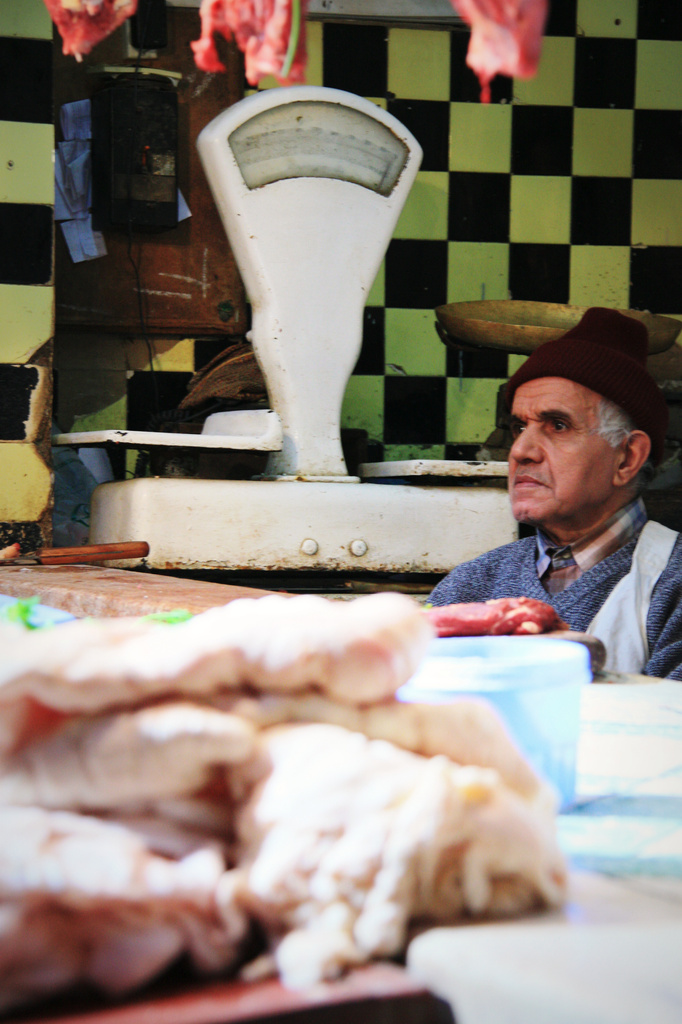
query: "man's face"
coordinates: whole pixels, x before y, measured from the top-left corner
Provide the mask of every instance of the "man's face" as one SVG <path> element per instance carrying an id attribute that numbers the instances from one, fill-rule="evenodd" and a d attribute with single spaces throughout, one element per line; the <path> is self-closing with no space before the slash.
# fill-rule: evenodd
<path id="1" fill-rule="evenodd" d="M 587 388 L 563 378 L 545 376 L 520 385 L 514 394 L 511 423 L 514 440 L 509 454 L 509 490 L 513 515 L 520 522 L 541 527 L 555 542 L 566 543 L 575 540 L 607 520 L 629 497 L 617 483 L 616 468 L 621 460 L 622 446 L 613 449 L 605 439 L 597 435 L 599 395 Z"/>

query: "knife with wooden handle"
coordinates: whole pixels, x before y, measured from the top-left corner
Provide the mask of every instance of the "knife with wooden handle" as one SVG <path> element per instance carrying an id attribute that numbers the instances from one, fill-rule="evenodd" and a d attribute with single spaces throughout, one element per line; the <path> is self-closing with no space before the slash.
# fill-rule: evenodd
<path id="1" fill-rule="evenodd" d="M 98 562 L 102 561 L 145 557 L 149 552 L 149 544 L 145 542 L 117 542 L 119 543 L 97 544 L 70 547 L 42 548 L 37 551 L 14 557 L 0 559 L 0 567 L 14 565 L 45 565 L 76 564 L 84 562 Z"/>

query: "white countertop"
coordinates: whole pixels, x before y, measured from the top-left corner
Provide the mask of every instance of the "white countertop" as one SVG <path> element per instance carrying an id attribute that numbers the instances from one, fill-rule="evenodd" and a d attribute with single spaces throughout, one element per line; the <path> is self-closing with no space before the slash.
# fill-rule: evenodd
<path id="1" fill-rule="evenodd" d="M 450 1003 L 458 1024 L 679 1024 L 682 1019 L 682 708 L 682 683 L 663 681 L 653 683 L 588 686 L 583 695 L 576 806 L 559 817 L 559 838 L 571 865 L 569 899 L 562 911 L 520 920 L 431 929 L 412 941 L 408 953 L 408 971 Z"/>

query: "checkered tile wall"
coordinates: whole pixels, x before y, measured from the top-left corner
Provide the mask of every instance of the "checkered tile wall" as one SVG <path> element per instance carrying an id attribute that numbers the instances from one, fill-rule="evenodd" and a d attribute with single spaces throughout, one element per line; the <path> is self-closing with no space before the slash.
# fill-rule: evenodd
<path id="1" fill-rule="evenodd" d="M 641 308 L 672 315 L 682 315 L 682 2 L 676 0 L 553 0 L 538 76 L 528 81 L 494 80 L 490 105 L 480 104 L 478 82 L 464 63 L 469 33 L 316 22 L 308 25 L 308 82 L 358 92 L 390 110 L 417 136 L 424 150 L 423 164 L 367 303 L 362 354 L 347 388 L 342 425 L 368 430 L 370 459 L 470 457 L 494 428 L 497 390 L 520 360 L 492 351 L 459 356 L 442 345 L 434 328 L 434 307 L 445 302 L 509 298 Z M 136 361 L 120 402 L 114 394 L 73 427 L 114 426 L 146 426 L 153 405 L 151 376 Z M 183 363 L 167 347 L 160 353 L 156 382 L 163 408 L 173 407 L 183 393 L 190 372 L 206 363 L 222 346 L 217 338 L 183 345 Z M 100 339 L 87 358 L 106 358 Z M 92 389 L 93 365 L 80 366 Z M 117 354 L 106 370 L 123 365 Z"/>
<path id="2" fill-rule="evenodd" d="M 470 456 L 493 429 L 497 388 L 519 362 L 495 352 L 459 356 L 443 347 L 434 330 L 432 308 L 444 302 L 507 298 L 639 308 L 674 315 L 682 314 L 682 6 L 675 0 L 562 0 L 553 4 L 538 75 L 530 81 L 494 80 L 490 105 L 480 104 L 478 83 L 464 63 L 469 35 L 327 24 L 323 34 L 323 84 L 362 93 L 381 102 L 414 133 L 424 147 L 424 161 L 367 308 L 364 351 L 347 394 L 343 420 L 381 439 L 385 458 Z"/>
<path id="3" fill-rule="evenodd" d="M 52 24 L 42 0 L 4 0 L 0 7 L 0 547 L 19 540 L 24 550 L 41 546 L 51 540 L 51 503 L 50 438 L 52 391 L 52 347 L 53 325 L 52 248 L 54 190 L 53 176 L 52 77 Z"/>

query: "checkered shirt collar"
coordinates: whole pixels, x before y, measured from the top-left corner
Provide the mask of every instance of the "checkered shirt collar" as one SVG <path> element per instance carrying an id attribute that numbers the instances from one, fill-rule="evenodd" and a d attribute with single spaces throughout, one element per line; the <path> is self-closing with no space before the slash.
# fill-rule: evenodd
<path id="1" fill-rule="evenodd" d="M 559 548 L 538 528 L 537 533 L 537 550 L 536 567 L 540 579 L 550 566 L 554 569 L 565 568 L 571 565 L 577 565 L 581 573 L 586 571 L 623 546 L 643 527 L 648 517 L 642 498 L 637 498 L 622 508 L 600 529 L 596 535 L 590 534 L 570 545 Z"/>

